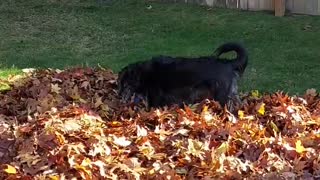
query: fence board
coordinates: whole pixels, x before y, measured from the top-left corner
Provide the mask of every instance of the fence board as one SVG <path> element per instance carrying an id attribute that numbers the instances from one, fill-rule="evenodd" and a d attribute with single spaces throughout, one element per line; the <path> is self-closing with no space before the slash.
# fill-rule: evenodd
<path id="1" fill-rule="evenodd" d="M 293 0 L 287 0 L 286 3 L 286 8 L 290 13 L 292 11 L 293 7 Z"/>
<path id="2" fill-rule="evenodd" d="M 318 0 L 318 7 L 317 14 L 320 15 L 320 2 Z"/>
<path id="3" fill-rule="evenodd" d="M 319 7 L 320 0 L 314 0 L 314 6 L 313 4 L 314 12 L 312 15 L 319 15 L 320 13 L 319 9 L 318 11 L 318 5 Z"/>
<path id="4" fill-rule="evenodd" d="M 272 3 L 271 5 L 272 0 L 259 0 L 259 9 L 262 10 L 272 10 L 273 8 L 272 7 Z"/>
<path id="5" fill-rule="evenodd" d="M 305 12 L 306 10 L 306 13 L 314 15 L 316 15 L 318 11 L 317 7 L 318 3 L 318 0 L 311 0 L 307 1 L 307 3 L 305 7 L 306 8 Z"/>
<path id="6" fill-rule="evenodd" d="M 214 6 L 221 7 L 226 7 L 226 0 L 214 0 L 213 2 Z"/>
<path id="7" fill-rule="evenodd" d="M 194 3 L 204 5 L 219 7 L 228 8 L 238 8 L 244 10 L 251 10 L 255 11 L 262 10 L 274 10 L 274 2 L 279 0 L 157 0 L 155 1 L 169 2 L 173 2 Z M 320 15 L 320 0 L 286 0 L 286 10 L 290 11 L 291 13 L 302 14 Z"/>
<path id="8" fill-rule="evenodd" d="M 285 0 L 277 0 L 275 3 L 275 9 L 274 7 L 275 11 L 275 16 L 284 16 L 285 12 Z"/>
<path id="9" fill-rule="evenodd" d="M 304 11 L 305 7 L 305 2 L 306 4 L 305 0 L 294 0 L 293 3 L 293 11 L 297 13 L 304 13 L 305 9 Z"/>
<path id="10" fill-rule="evenodd" d="M 214 0 L 205 0 L 207 5 L 209 6 L 213 6 L 213 4 Z"/>
<path id="11" fill-rule="evenodd" d="M 259 1 L 255 0 L 248 0 L 248 9 L 251 10 L 258 10 L 259 8 Z"/>
<path id="12" fill-rule="evenodd" d="M 244 10 L 247 10 L 248 8 L 248 0 L 240 0 L 240 8 Z"/>
<path id="13" fill-rule="evenodd" d="M 228 8 L 235 9 L 237 8 L 237 1 L 239 0 L 226 0 L 226 5 Z"/>
<path id="14" fill-rule="evenodd" d="M 305 7 L 304 12 L 311 13 L 313 13 L 314 9 L 313 11 L 314 8 L 312 7 L 313 1 L 314 0 L 307 0 L 305 3 Z"/>

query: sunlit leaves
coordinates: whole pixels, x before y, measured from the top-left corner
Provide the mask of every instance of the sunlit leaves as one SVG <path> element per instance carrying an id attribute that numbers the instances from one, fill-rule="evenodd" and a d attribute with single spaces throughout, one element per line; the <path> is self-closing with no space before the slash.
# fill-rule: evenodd
<path id="1" fill-rule="evenodd" d="M 203 160 L 204 150 L 208 150 L 208 148 L 207 148 L 205 143 L 195 140 L 191 139 L 188 139 L 188 149 L 187 153 L 199 158 L 202 160 Z"/>
<path id="2" fill-rule="evenodd" d="M 116 94 L 116 75 L 109 70 L 85 68 L 75 68 L 64 70 L 45 70 L 28 72 L 24 77 L 11 77 L 10 84 L 11 90 L 0 94 L 0 167 L 0 179 L 57 179 L 225 179 L 258 179 L 262 177 L 268 179 L 302 179 L 311 177 L 316 179 L 320 171 L 320 98 L 316 90 L 309 89 L 303 97 L 290 96 L 281 92 L 266 95 L 254 90 L 243 98 L 243 106 L 233 114 L 213 101 L 205 101 L 182 108 L 172 107 L 147 111 L 144 104 L 131 105 L 121 103 Z M 13 79 L 20 80 L 16 83 Z"/>
<path id="3" fill-rule="evenodd" d="M 131 143 L 131 141 L 126 140 L 126 137 L 119 137 L 119 138 L 115 136 L 113 136 L 113 142 L 118 145 L 124 147 L 129 146 Z"/>

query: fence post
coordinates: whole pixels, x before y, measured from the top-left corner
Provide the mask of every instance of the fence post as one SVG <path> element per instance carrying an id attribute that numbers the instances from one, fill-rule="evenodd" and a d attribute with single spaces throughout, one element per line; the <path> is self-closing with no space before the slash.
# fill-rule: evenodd
<path id="1" fill-rule="evenodd" d="M 286 7 L 285 9 L 285 7 L 286 3 L 285 5 L 285 0 L 274 0 L 275 16 L 284 16 L 285 12 Z"/>

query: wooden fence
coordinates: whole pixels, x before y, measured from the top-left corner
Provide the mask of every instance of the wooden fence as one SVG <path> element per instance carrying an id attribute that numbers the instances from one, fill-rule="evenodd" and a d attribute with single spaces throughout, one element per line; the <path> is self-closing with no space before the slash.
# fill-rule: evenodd
<path id="1" fill-rule="evenodd" d="M 162 0 L 160 1 L 173 2 L 195 3 L 199 4 L 218 7 L 233 8 L 247 10 L 255 11 L 264 10 L 275 10 L 275 1 L 282 1 L 280 0 Z M 287 12 L 298 14 L 319 15 L 320 15 L 320 0 L 285 0 L 285 7 Z"/>

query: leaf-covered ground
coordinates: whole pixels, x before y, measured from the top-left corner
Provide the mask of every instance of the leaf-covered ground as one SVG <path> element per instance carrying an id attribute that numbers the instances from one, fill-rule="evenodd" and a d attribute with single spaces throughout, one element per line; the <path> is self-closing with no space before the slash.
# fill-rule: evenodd
<path id="1" fill-rule="evenodd" d="M 121 104 L 116 95 L 116 75 L 109 70 L 97 68 L 74 68 L 63 70 L 38 70 L 27 74 L 21 78 L 14 76 L 0 83 L 9 85 L 6 91 L 0 92 L 0 179 L 116 179 L 245 179 L 290 179 L 294 178 L 313 179 L 320 178 L 320 97 L 315 90 L 308 90 L 303 97 L 291 97 L 282 92 L 261 95 L 257 92 L 251 92 L 242 96 L 244 104 L 238 114 L 233 115 L 213 101 L 206 101 L 181 109 L 174 107 L 146 111 L 142 104 L 136 107 L 130 104 Z"/>

